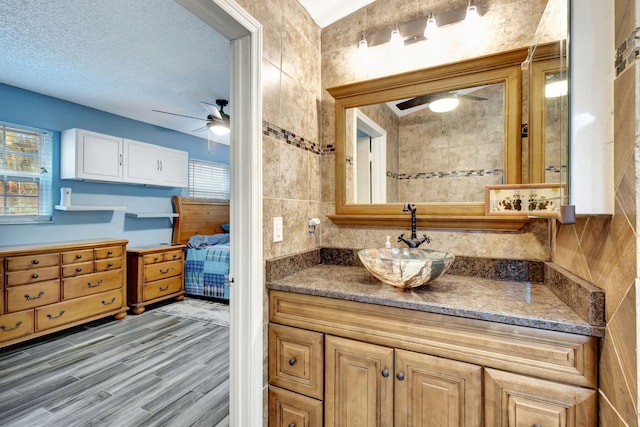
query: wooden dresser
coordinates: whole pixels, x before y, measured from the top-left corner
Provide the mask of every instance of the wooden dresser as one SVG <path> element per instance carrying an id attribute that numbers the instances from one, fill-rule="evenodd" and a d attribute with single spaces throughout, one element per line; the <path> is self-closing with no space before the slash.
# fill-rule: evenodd
<path id="1" fill-rule="evenodd" d="M 62 242 L 34 245 L 0 246 L 0 347 L 6 346 L 108 316 L 114 315 L 116 319 L 124 319 L 127 310 L 125 273 L 126 267 L 125 255 L 127 240 L 111 239 Z"/>
<path id="2" fill-rule="evenodd" d="M 160 245 L 141 248 L 128 248 L 127 252 L 128 266 L 128 303 L 132 308 L 133 313 L 140 314 L 144 311 L 146 305 L 174 297 L 178 301 L 184 299 L 184 249 L 187 245 Z"/>

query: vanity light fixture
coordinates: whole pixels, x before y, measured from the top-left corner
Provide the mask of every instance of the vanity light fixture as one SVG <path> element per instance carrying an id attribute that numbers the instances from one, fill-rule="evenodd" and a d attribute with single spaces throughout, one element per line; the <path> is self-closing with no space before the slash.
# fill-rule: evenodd
<path id="1" fill-rule="evenodd" d="M 440 98 L 429 103 L 428 108 L 433 112 L 439 113 L 443 113 L 451 111 L 457 108 L 459 104 L 459 99 L 456 97 L 443 97 L 445 98 Z"/>
<path id="2" fill-rule="evenodd" d="M 434 13 L 430 13 L 428 18 L 427 21 L 425 29 L 423 34 L 426 39 L 433 39 L 437 33 L 438 27 L 436 20 L 433 14 Z"/>
<path id="3" fill-rule="evenodd" d="M 358 48 L 362 49 L 388 43 L 395 43 L 405 46 L 417 42 L 432 39 L 436 36 L 440 29 L 449 25 L 467 21 L 472 22 L 481 17 L 480 8 L 471 0 L 467 4 L 455 9 L 448 10 L 438 13 L 430 12 L 427 17 L 418 18 L 408 22 L 396 24 L 390 31 L 388 27 L 367 35 L 362 34 L 362 36 L 358 43 Z"/>

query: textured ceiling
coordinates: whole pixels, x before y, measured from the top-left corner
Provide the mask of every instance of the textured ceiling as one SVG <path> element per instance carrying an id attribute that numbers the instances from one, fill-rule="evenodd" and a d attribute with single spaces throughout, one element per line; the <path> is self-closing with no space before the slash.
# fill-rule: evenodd
<path id="1" fill-rule="evenodd" d="M 206 122 L 158 113 L 152 109 L 205 118 L 207 114 L 199 101 L 215 104 L 215 98 L 229 98 L 229 41 L 172 0 L 0 0 L 0 82 L 207 139 L 207 130 L 191 133 Z M 214 137 L 219 142 L 228 143 L 228 137 Z"/>

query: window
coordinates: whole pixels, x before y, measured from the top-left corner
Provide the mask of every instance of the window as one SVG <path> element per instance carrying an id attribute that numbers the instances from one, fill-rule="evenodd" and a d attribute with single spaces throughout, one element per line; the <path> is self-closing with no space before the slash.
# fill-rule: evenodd
<path id="1" fill-rule="evenodd" d="M 0 122 L 0 223 L 43 222 L 51 221 L 52 205 L 51 196 L 52 176 L 52 135 L 50 131 L 15 126 Z"/>
<path id="2" fill-rule="evenodd" d="M 229 166 L 227 165 L 192 159 L 189 162 L 189 197 L 230 200 L 230 173 Z"/>

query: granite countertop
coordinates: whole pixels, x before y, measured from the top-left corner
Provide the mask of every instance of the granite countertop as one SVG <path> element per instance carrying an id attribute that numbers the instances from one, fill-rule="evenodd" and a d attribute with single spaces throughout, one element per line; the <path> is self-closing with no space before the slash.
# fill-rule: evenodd
<path id="1" fill-rule="evenodd" d="M 591 325 L 570 308 L 551 291 L 547 286 L 540 282 L 512 281 L 447 274 L 427 284 L 408 290 L 402 290 L 381 282 L 372 276 L 362 267 L 331 265 L 321 264 L 304 269 L 281 278 L 269 280 L 267 286 L 271 289 L 396 307 L 536 328 L 600 337 L 604 336 L 604 328 Z"/>

